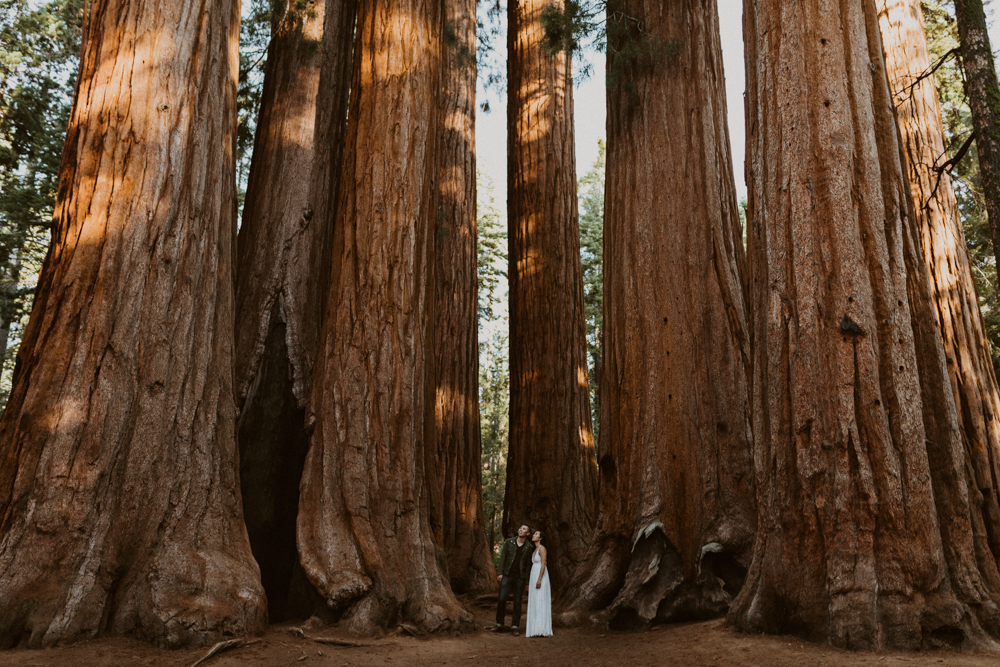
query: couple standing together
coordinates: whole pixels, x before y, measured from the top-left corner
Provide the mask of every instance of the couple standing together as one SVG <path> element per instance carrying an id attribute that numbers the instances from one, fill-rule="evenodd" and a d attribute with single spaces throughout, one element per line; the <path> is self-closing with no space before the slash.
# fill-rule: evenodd
<path id="1" fill-rule="evenodd" d="M 495 632 L 503 629 L 507 597 L 513 592 L 512 635 L 518 636 L 523 591 L 526 581 L 528 585 L 528 601 L 525 636 L 552 636 L 551 613 L 551 592 L 546 562 L 547 550 L 542 544 L 543 537 L 541 531 L 535 531 L 528 542 L 529 527 L 523 524 L 518 530 L 517 537 L 506 539 L 501 551 L 498 572 L 500 587 L 495 626 L 491 630 Z"/>

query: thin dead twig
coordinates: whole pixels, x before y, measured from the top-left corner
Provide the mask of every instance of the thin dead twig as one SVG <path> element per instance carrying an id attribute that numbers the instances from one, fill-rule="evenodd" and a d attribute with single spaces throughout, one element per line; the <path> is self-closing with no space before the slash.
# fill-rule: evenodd
<path id="1" fill-rule="evenodd" d="M 960 55 L 960 49 L 957 47 L 950 50 L 940 57 L 940 59 L 926 70 L 914 78 L 913 82 L 905 89 L 895 96 L 901 100 L 905 97 L 911 97 L 913 89 L 923 80 L 931 76 L 953 55 Z"/>
<path id="2" fill-rule="evenodd" d="M 933 190 L 927 201 L 934 199 L 944 173 L 950 174 L 953 168 L 962 160 L 974 141 L 975 137 L 974 133 L 970 133 L 967 139 L 955 154 L 955 155 L 940 166 L 931 166 L 932 170 L 936 172 L 937 176 Z"/>

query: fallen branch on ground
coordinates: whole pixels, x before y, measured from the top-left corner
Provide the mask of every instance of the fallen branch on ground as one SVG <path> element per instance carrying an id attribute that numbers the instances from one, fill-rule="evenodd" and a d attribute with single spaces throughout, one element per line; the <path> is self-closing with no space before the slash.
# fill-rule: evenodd
<path id="1" fill-rule="evenodd" d="M 225 651 L 235 648 L 240 648 L 261 642 L 261 639 L 247 640 L 243 638 L 222 641 L 217 643 L 203 656 L 194 663 L 191 667 L 196 667 L 216 655 Z"/>
<path id="2" fill-rule="evenodd" d="M 329 637 L 312 637 L 306 634 L 304 630 L 298 627 L 293 627 L 289 629 L 290 633 L 298 637 L 322 644 L 343 647 L 367 647 L 380 644 L 373 642 L 362 642 L 351 640 Z"/>
<path id="3" fill-rule="evenodd" d="M 405 623 L 399 623 L 399 630 L 414 637 L 424 637 L 426 634 L 421 629 L 414 625 Z"/>
<path id="4" fill-rule="evenodd" d="M 367 643 L 328 637 L 312 637 L 312 641 L 323 644 L 336 646 L 349 647 L 365 647 L 374 645 L 374 643 Z"/>

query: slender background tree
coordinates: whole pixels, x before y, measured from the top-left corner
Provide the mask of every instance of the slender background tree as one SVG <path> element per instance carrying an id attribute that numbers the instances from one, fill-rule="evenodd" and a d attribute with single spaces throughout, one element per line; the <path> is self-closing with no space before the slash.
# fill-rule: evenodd
<path id="1" fill-rule="evenodd" d="M 929 54 L 940 107 L 946 154 L 937 160 L 935 170 L 946 170 L 951 182 L 962 221 L 965 240 L 989 346 L 995 374 L 1000 366 L 1000 303 L 998 299 L 996 264 L 991 233 L 987 217 L 971 115 L 964 87 L 964 72 L 959 54 L 958 33 L 952 6 L 944 4 L 939 0 L 924 0 L 921 5 Z"/>
<path id="2" fill-rule="evenodd" d="M 505 226 L 496 207 L 493 182 L 477 172 L 477 266 L 479 346 L 479 399 L 481 414 L 482 503 L 484 507 L 485 529 L 488 547 L 495 563 L 503 539 L 502 526 L 504 493 L 509 435 L 509 373 L 508 356 L 509 318 L 507 312 L 507 273 L 508 261 Z"/>
<path id="3" fill-rule="evenodd" d="M 982 188 L 993 242 L 994 256 L 1000 259 L 1000 88 L 987 29 L 983 0 L 954 0 L 954 6 L 962 63 L 965 74 L 965 88 L 972 119 L 972 124 L 978 155 Z"/>
<path id="4" fill-rule="evenodd" d="M 578 189 L 581 212 L 579 222 L 586 325 L 588 364 L 588 383 L 590 391 L 591 420 L 595 443 L 599 442 L 600 402 L 599 389 L 604 331 L 602 318 L 603 294 L 603 239 L 606 161 L 604 140 L 599 140 L 598 156 L 591 168 L 579 181 Z"/>

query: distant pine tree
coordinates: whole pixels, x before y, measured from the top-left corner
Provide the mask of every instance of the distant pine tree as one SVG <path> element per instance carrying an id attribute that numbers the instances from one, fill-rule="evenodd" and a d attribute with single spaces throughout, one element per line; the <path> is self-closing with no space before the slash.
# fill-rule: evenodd
<path id="1" fill-rule="evenodd" d="M 580 239 L 584 294 L 584 309 L 587 329 L 588 381 L 590 393 L 591 415 L 595 444 L 599 445 L 600 409 L 599 389 L 602 354 L 603 328 L 602 324 L 603 308 L 603 253 L 605 174 L 605 144 L 603 140 L 598 141 L 598 156 L 589 172 L 579 179 Z"/>
<path id="2" fill-rule="evenodd" d="M 5 404 L 10 388 L 14 360 L 33 300 L 37 276 L 49 244 L 50 230 L 58 183 L 58 174 L 78 66 L 84 0 L 51 0 L 40 5 L 26 0 L 3 0 L 0 4 L 0 98 L 0 365 L 0 409 Z"/>

